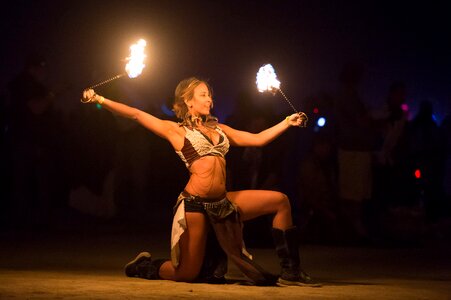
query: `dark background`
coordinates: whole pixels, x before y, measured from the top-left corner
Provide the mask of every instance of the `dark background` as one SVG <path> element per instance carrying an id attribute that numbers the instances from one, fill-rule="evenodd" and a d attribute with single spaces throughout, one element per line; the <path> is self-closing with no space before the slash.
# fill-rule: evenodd
<path id="1" fill-rule="evenodd" d="M 62 209 L 67 206 L 72 192 L 81 186 L 87 186 L 95 196 L 105 195 L 104 184 L 110 174 L 114 173 L 113 188 L 117 216 L 122 216 L 130 223 L 157 223 L 159 219 L 170 220 L 172 205 L 189 174 L 167 143 L 127 120 L 119 120 L 103 110 L 80 104 L 79 99 L 84 88 L 122 72 L 129 46 L 141 37 L 148 41 L 146 67 L 142 75 L 135 79 L 123 78 L 96 90 L 101 94 L 166 118 L 175 87 L 182 78 L 197 76 L 208 80 L 214 88 L 215 113 L 223 123 L 232 113 L 241 95 L 246 94 L 250 110 L 247 117 L 253 119 L 253 108 L 261 114 L 265 109 L 277 116 L 277 122 L 291 110 L 280 95 L 258 94 L 255 85 L 256 72 L 261 65 L 271 63 L 275 68 L 285 92 L 297 108 L 312 116 L 313 107 L 322 107 L 326 101 L 323 97 L 336 93 L 338 75 L 345 64 L 358 63 L 364 66 L 365 76 L 360 88 L 363 101 L 370 110 L 377 110 L 383 106 L 391 82 L 403 80 L 407 88 L 407 101 L 413 118 L 421 101 L 428 100 L 433 104 L 435 121 L 440 124 L 450 110 L 451 48 L 450 44 L 449 5 L 444 1 L 417 2 L 413 1 L 101 1 L 18 1 L 3 5 L 1 12 L 0 89 L 2 109 L 11 105 L 7 85 L 23 68 L 24 62 L 30 53 L 38 53 L 46 57 L 48 72 L 46 83 L 57 95 L 54 101 L 62 131 L 52 139 L 58 142 L 58 155 L 49 160 L 58 169 L 54 185 L 59 188 L 51 206 Z M 268 168 L 278 165 L 285 183 L 279 188 L 296 201 L 294 170 L 308 149 L 315 119 L 313 117 L 309 129 L 290 134 L 269 152 L 283 154 L 283 159 L 268 156 Z M 20 223 L 16 215 L 7 216 L 15 201 L 12 174 L 16 160 L 10 160 L 12 153 L 8 147 L 8 109 L 2 111 L 3 124 L 2 149 L 2 199 L 4 224 Z M 55 222 L 79 220 L 80 216 L 58 212 Z M 415 218 L 409 218 L 414 232 L 418 230 Z M 40 178 L 39 172 L 47 172 L 45 167 L 33 175 L 35 181 Z M 287 139 L 295 144 L 286 144 Z"/>
<path id="2" fill-rule="evenodd" d="M 420 100 L 429 99 L 434 102 L 438 121 L 442 120 L 450 97 L 450 45 L 449 5 L 444 1 L 419 2 L 411 1 L 148 1 L 94 1 L 16 1 L 3 6 L 1 22 L 2 38 L 0 83 L 2 87 L 20 70 L 25 56 L 33 49 L 45 53 L 51 72 L 50 80 L 55 88 L 70 87 L 66 92 L 75 97 L 85 87 L 121 72 L 123 67 L 122 59 L 128 55 L 128 46 L 141 37 L 148 41 L 146 72 L 133 83 L 123 83 L 133 85 L 134 98 L 144 106 L 160 104 L 167 98 L 172 96 L 175 85 L 183 78 L 194 75 L 209 79 L 215 90 L 218 116 L 227 116 L 231 110 L 234 98 L 239 91 L 255 92 L 255 74 L 261 64 L 270 63 L 275 67 L 287 95 L 300 107 L 304 98 L 334 89 L 338 72 L 345 62 L 356 59 L 366 66 L 364 99 L 371 106 L 378 106 L 385 96 L 388 84 L 397 79 L 407 83 L 411 108 L 415 110 Z M 67 97 L 59 104 L 65 108 L 75 106 L 78 99 Z"/>

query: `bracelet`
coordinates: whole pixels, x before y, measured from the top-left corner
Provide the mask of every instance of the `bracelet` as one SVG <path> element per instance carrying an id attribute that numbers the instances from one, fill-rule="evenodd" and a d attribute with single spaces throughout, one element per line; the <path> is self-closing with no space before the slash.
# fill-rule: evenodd
<path id="1" fill-rule="evenodd" d="M 290 127 L 289 118 L 290 120 L 290 116 L 287 116 L 285 119 L 285 120 L 288 126 L 289 125 Z"/>
<path id="2" fill-rule="evenodd" d="M 97 101 L 101 106 L 105 100 L 106 99 L 102 96 L 100 96 L 100 97 Z"/>

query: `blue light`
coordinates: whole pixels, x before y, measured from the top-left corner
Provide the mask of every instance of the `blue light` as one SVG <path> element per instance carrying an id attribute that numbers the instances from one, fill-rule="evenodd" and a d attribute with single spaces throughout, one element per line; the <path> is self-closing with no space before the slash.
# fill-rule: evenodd
<path id="1" fill-rule="evenodd" d="M 436 114 L 432 114 L 432 118 L 435 123 L 439 123 L 438 120 L 438 118 Z"/>
<path id="2" fill-rule="evenodd" d="M 173 117 L 171 116 L 175 116 L 175 113 L 171 110 L 164 104 L 162 104 L 161 107 L 161 109 L 165 115 Z"/>
<path id="3" fill-rule="evenodd" d="M 319 119 L 318 117 L 317 124 L 320 128 L 321 127 L 325 126 L 326 122 L 326 119 L 324 117 L 320 117 Z"/>

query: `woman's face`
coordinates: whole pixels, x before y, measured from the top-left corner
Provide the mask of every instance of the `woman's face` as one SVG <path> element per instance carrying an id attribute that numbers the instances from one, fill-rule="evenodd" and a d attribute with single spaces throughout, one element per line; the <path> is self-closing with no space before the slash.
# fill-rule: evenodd
<path id="1" fill-rule="evenodd" d="M 194 116 L 208 115 L 212 106 L 212 100 L 210 92 L 206 84 L 201 82 L 194 90 L 193 98 L 187 101 L 186 102 L 188 106 L 190 114 Z"/>

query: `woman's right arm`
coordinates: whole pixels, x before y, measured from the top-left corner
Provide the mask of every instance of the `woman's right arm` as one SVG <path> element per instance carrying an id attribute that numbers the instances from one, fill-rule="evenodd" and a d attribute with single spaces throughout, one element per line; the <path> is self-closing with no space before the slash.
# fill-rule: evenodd
<path id="1" fill-rule="evenodd" d="M 119 103 L 96 94 L 92 89 L 83 91 L 83 98 L 90 102 L 96 102 L 102 105 L 106 109 L 122 117 L 132 119 L 159 136 L 168 140 L 174 145 L 174 139 L 177 134 L 178 125 L 174 122 L 160 119 L 152 115 L 140 110 L 121 103 Z"/>

